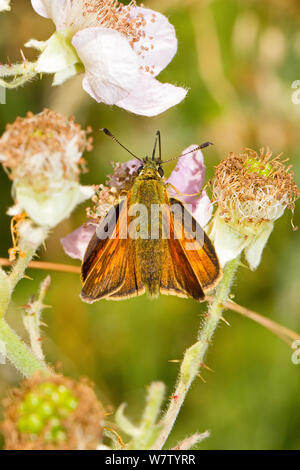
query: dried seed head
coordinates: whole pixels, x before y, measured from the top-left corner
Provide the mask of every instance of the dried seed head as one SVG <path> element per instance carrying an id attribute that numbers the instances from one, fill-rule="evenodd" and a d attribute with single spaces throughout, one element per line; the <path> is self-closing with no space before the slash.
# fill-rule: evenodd
<path id="1" fill-rule="evenodd" d="M 96 449 L 101 441 L 102 433 L 101 425 L 104 415 L 103 409 L 90 385 L 83 379 L 78 382 L 60 375 L 55 375 L 47 378 L 41 374 L 37 374 L 31 378 L 24 380 L 20 387 L 12 390 L 9 397 L 4 400 L 4 421 L 0 426 L 5 438 L 5 449 L 10 450 L 59 450 Z"/>
<path id="2" fill-rule="evenodd" d="M 98 222 L 100 218 L 104 217 L 108 212 L 108 211 L 113 205 L 117 204 L 122 193 L 128 191 L 132 186 L 135 179 L 138 174 L 138 170 L 141 164 L 138 160 L 130 160 L 129 162 L 123 163 L 112 163 L 113 169 L 113 174 L 107 176 L 106 185 L 100 185 L 97 192 L 92 198 L 93 206 L 87 209 L 87 216 L 89 219 L 93 219 Z"/>
<path id="3" fill-rule="evenodd" d="M 63 180 L 78 181 L 81 172 L 86 172 L 86 165 L 82 155 L 83 151 L 92 149 L 91 139 L 86 136 L 91 130 L 82 130 L 79 124 L 74 123 L 73 118 L 69 119 L 53 111 L 47 109 L 36 115 L 29 112 L 25 118 L 18 117 L 14 123 L 7 125 L 6 131 L 0 139 L 0 160 L 4 168 L 8 173 L 11 180 L 16 181 L 22 181 L 37 190 L 46 191 L 49 186 L 60 185 Z"/>
<path id="4" fill-rule="evenodd" d="M 252 149 L 245 149 L 245 153 L 237 154 L 232 153 L 216 167 L 215 176 L 212 182 L 213 195 L 218 205 L 218 213 L 226 222 L 236 225 L 259 224 L 263 222 L 273 221 L 280 217 L 286 208 L 293 210 L 296 199 L 300 196 L 300 192 L 294 180 L 294 175 L 291 169 L 291 165 L 286 167 L 285 162 L 280 160 L 281 154 L 273 159 L 271 150 L 261 149 L 259 154 Z"/>

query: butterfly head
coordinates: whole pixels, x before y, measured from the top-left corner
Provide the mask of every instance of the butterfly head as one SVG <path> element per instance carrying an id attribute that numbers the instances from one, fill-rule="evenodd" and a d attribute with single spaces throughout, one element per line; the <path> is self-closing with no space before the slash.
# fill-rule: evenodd
<path id="1" fill-rule="evenodd" d="M 163 169 L 161 165 L 162 162 L 158 159 L 150 159 L 147 157 L 145 157 L 142 164 L 141 165 L 138 170 L 138 174 L 140 179 L 159 179 L 163 177 L 164 173 Z"/>

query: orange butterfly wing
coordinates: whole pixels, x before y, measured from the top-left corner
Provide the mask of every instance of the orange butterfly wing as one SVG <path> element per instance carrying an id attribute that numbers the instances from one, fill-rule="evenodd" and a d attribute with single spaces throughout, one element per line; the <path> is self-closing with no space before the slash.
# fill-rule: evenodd
<path id="1" fill-rule="evenodd" d="M 112 208 L 104 219 L 100 223 L 88 246 L 83 260 L 82 269 L 82 277 L 83 285 L 81 293 L 81 298 L 87 302 L 91 303 L 97 300 L 105 297 L 113 293 L 121 287 L 124 281 L 127 258 L 127 240 L 118 238 L 123 227 L 127 217 L 125 208 L 123 210 L 124 201 L 121 201 L 118 205 Z M 105 239 L 102 233 L 106 232 L 110 223 L 111 233 Z M 115 220 L 111 219 L 115 216 Z"/>
<path id="2" fill-rule="evenodd" d="M 107 298 L 107 300 L 122 300 L 141 295 L 145 293 L 145 288 L 144 284 L 141 279 L 140 270 L 138 269 L 136 256 L 135 255 L 134 245 L 134 241 L 129 239 L 128 241 L 127 256 L 127 260 L 126 264 L 125 271 L 124 281 L 121 287 L 114 293 Z"/>
<path id="3" fill-rule="evenodd" d="M 171 198 L 170 203 L 173 208 L 175 204 L 181 209 L 178 211 L 172 211 L 171 216 L 171 227 L 173 223 L 173 230 L 183 250 L 187 260 L 194 272 L 204 292 L 211 290 L 215 287 L 222 275 L 222 273 L 215 249 L 207 235 L 181 201 Z"/>
<path id="4" fill-rule="evenodd" d="M 137 272 L 135 264 L 135 258 L 133 250 L 133 243 L 131 239 L 120 238 L 120 234 L 126 234 L 128 221 L 127 216 L 127 209 L 123 199 L 117 206 L 113 207 L 107 215 L 100 223 L 88 246 L 83 260 L 82 269 L 82 277 L 83 285 L 81 293 L 81 297 L 85 302 L 92 303 L 97 300 L 108 298 L 112 300 L 119 300 L 130 297 L 143 294 L 145 289 Z M 106 238 L 102 237 L 104 232 L 107 236 Z M 108 226 L 112 227 L 109 234 Z"/>

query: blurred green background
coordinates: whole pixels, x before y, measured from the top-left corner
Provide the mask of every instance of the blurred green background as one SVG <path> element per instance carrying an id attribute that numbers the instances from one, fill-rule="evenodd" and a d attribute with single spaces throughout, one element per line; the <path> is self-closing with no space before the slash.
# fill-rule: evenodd
<path id="1" fill-rule="evenodd" d="M 138 154 L 144 154 L 152 148 L 155 130 L 161 129 L 164 157 L 174 156 L 191 144 L 211 140 L 216 145 L 206 152 L 208 178 L 212 176 L 214 166 L 231 151 L 239 151 L 244 147 L 270 146 L 275 154 L 283 152 L 293 163 L 297 182 L 300 177 L 300 106 L 292 103 L 292 83 L 300 78 L 300 8 L 298 0 L 218 0 L 214 1 L 190 0 L 150 0 L 145 4 L 166 14 L 176 28 L 179 44 L 178 55 L 160 76 L 160 80 L 186 86 L 190 90 L 185 102 L 155 118 L 136 117 L 120 109 L 97 104 L 81 90 L 81 76 L 56 89 L 52 88 L 50 78 L 32 82 L 22 88 L 7 93 L 7 105 L 0 105 L 0 132 L 19 115 L 24 116 L 28 110 L 39 112 L 46 106 L 68 115 L 74 115 L 83 126 L 91 125 L 94 130 L 95 151 L 87 155 L 90 171 L 83 179 L 85 183 L 103 183 L 111 168 L 110 161 L 126 161 L 126 154 L 98 131 L 100 127 L 108 127 L 130 148 Z M 98 394 L 105 405 L 115 408 L 124 401 L 128 403 L 127 413 L 137 421 L 143 409 L 146 385 L 155 380 L 164 380 L 171 395 L 178 367 L 167 360 L 181 358 L 184 350 L 194 342 L 201 315 L 206 307 L 191 300 L 163 296 L 153 302 L 145 297 L 117 303 L 102 301 L 90 307 L 79 300 L 80 282 L 77 275 L 51 273 L 52 285 L 46 300 L 53 307 L 45 311 L 44 348 L 48 360 L 53 363 L 62 362 L 65 374 L 75 377 L 87 376 L 95 382 Z M 200 446 L 204 449 L 300 449 L 300 367 L 291 363 L 291 349 L 268 331 L 235 313 L 226 312 L 225 316 L 232 326 L 220 325 L 206 359 L 207 364 L 216 372 L 205 372 L 206 385 L 199 380 L 193 385 L 168 444 L 172 446 L 180 439 L 196 431 L 211 430 L 211 437 Z M 286 213 L 278 222 L 263 255 L 262 263 L 255 273 L 241 267 L 236 279 L 234 290 L 235 301 L 300 332 L 300 266 L 299 233 L 292 231 L 290 213 Z M 53 30 L 53 24 L 34 13 L 28 0 L 14 0 L 12 12 L 0 14 L 0 62 L 20 60 L 19 48 L 30 38 L 47 39 Z M 74 229 L 85 220 L 84 207 L 79 207 L 70 220 L 59 224 L 40 253 L 41 260 L 72 263 L 63 253 L 59 239 Z M 10 310 L 8 320 L 23 336 L 20 307 L 35 292 L 46 273 L 31 270 L 32 281 L 23 279 L 14 296 L 15 307 Z M 0 256 L 5 257 L 10 246 L 9 218 L 4 214 L 11 202 L 9 181 L 2 170 L 0 177 L 1 217 Z M 0 398 L 21 379 L 11 366 L 0 367 Z M 300 225 L 299 209 L 295 214 L 294 223 Z M 34 59 L 31 50 L 25 54 Z"/>

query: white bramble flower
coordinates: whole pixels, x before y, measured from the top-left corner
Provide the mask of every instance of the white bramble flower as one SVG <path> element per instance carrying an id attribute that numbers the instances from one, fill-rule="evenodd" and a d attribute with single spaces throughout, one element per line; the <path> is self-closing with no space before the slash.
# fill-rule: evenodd
<path id="1" fill-rule="evenodd" d="M 11 9 L 10 4 L 10 0 L 0 0 L 0 12 L 3 11 L 9 11 Z"/>
<path id="2" fill-rule="evenodd" d="M 25 46 L 37 48 L 41 53 L 35 67 L 37 73 L 54 73 L 54 85 L 58 85 L 79 72 L 84 72 L 83 87 L 97 102 L 118 106 L 136 114 L 151 116 L 159 114 L 182 101 L 188 93 L 185 89 L 168 84 L 162 84 L 154 78 L 171 62 L 177 51 L 177 42 L 175 30 L 166 17 L 155 11 L 136 5 L 136 1 L 131 1 L 128 6 L 113 0 L 31 0 L 33 7 L 41 16 L 52 19 L 56 27 L 56 32 L 45 42 L 30 40 Z"/>
<path id="3" fill-rule="evenodd" d="M 285 167 L 284 162 L 280 160 L 280 155 L 272 159 L 272 153 L 268 148 L 266 152 L 262 148 L 259 155 L 254 150 L 246 149 L 244 153 L 237 155 L 233 153 L 218 165 L 212 183 L 213 195 L 218 207 L 213 219 L 209 226 L 209 234 L 213 242 L 222 267 L 229 261 L 236 258 L 244 250 L 246 258 L 251 269 L 256 269 L 260 262 L 263 250 L 273 229 L 274 223 L 284 212 L 287 208 L 293 210 L 295 201 L 300 195 L 299 189 L 294 181 L 291 166 Z"/>
<path id="4" fill-rule="evenodd" d="M 15 201 L 15 206 L 9 210 L 9 214 L 15 216 L 25 211 L 30 218 L 38 225 L 50 228 L 69 216 L 76 206 L 92 196 L 94 192 L 93 188 L 79 185 L 79 177 L 81 172 L 86 171 L 85 162 L 82 156 L 83 151 L 91 149 L 91 142 L 84 130 L 71 119 L 67 119 L 59 114 L 46 109 L 36 116 L 29 112 L 25 118 L 18 117 L 14 123 L 7 125 L 6 131 L 0 139 L 0 160 L 3 167 L 13 182 L 13 194 Z"/>

